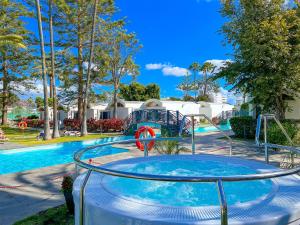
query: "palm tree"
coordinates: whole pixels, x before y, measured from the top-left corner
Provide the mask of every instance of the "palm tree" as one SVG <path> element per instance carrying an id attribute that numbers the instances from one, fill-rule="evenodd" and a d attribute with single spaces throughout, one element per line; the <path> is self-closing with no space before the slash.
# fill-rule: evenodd
<path id="1" fill-rule="evenodd" d="M 201 70 L 203 73 L 204 77 L 204 81 L 203 96 L 207 96 L 208 84 L 208 75 L 209 73 L 213 73 L 216 67 L 211 63 L 209 62 L 205 62 L 201 68 Z"/>
<path id="2" fill-rule="evenodd" d="M 197 62 L 195 62 L 191 64 L 188 69 L 193 72 L 194 77 L 193 84 L 194 95 L 194 99 L 196 102 L 198 88 L 196 82 L 197 84 L 196 80 L 197 78 L 197 74 L 201 69 L 201 65 Z"/>
<path id="3" fill-rule="evenodd" d="M 51 80 L 50 78 L 51 83 L 50 85 L 52 88 L 53 108 L 53 129 L 52 138 L 56 138 L 60 137 L 59 132 L 58 126 L 57 109 L 57 98 L 56 94 L 55 77 L 55 56 L 54 47 L 53 28 L 53 16 L 52 14 L 53 0 L 48 0 L 49 10 L 49 27 L 50 39 L 51 59 Z"/>
<path id="4" fill-rule="evenodd" d="M 43 82 L 44 102 L 44 140 L 48 140 L 51 138 L 50 133 L 49 117 L 48 102 L 48 97 L 47 82 L 46 67 L 46 63 L 44 45 L 44 41 L 42 23 L 41 12 L 40 8 L 40 4 L 39 0 L 35 0 L 37 13 L 38 26 L 40 39 L 41 58 L 42 62 L 42 72 Z"/>
<path id="5" fill-rule="evenodd" d="M 91 68 L 93 60 L 94 48 L 95 29 L 96 22 L 97 10 L 98 0 L 95 0 L 94 3 L 94 10 L 93 17 L 92 28 L 90 44 L 90 51 L 88 67 L 87 76 L 85 87 L 84 104 L 83 111 L 83 115 L 81 131 L 81 135 L 84 136 L 88 134 L 87 129 L 87 107 L 89 94 L 90 80 Z"/>

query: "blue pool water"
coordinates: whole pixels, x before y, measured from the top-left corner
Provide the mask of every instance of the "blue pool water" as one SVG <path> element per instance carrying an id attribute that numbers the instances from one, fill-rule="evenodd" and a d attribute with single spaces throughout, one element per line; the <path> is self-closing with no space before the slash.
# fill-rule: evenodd
<path id="1" fill-rule="evenodd" d="M 125 140 L 130 139 L 133 137 L 125 136 L 121 136 L 119 137 L 113 137 L 94 140 L 71 142 L 50 145 L 38 146 L 18 149 L 8 150 L 4 150 L 0 151 L 0 174 L 5 174 L 18 172 L 40 168 L 50 166 L 69 163 L 73 162 L 73 156 L 75 152 L 86 147 L 107 142 Z M 84 159 L 94 158 L 97 157 L 114 154 L 125 152 L 128 152 L 125 149 L 108 146 L 106 146 L 90 151 L 84 155 Z"/>
<path id="2" fill-rule="evenodd" d="M 218 129 L 213 126 L 208 126 L 206 127 L 199 127 L 195 128 L 195 132 L 198 133 L 213 132 L 218 131 Z M 231 126 L 229 124 L 225 124 L 223 125 L 219 125 L 219 127 L 222 131 L 226 131 L 231 130 Z"/>
<path id="3" fill-rule="evenodd" d="M 148 203 L 177 206 L 188 206 L 192 207 L 199 206 L 219 205 L 219 201 L 215 183 L 189 183 L 169 182 L 145 181 L 107 176 L 106 175 L 102 182 L 107 191 L 123 196 L 132 200 L 136 200 Z M 239 163 L 231 162 L 227 159 L 219 161 L 218 158 L 200 159 L 189 157 L 181 159 L 161 160 L 156 160 L 154 156 L 152 160 L 132 163 L 125 161 L 111 167 L 118 170 L 147 174 L 178 176 L 228 176 L 235 175 L 254 174 L 258 172 L 257 170 L 244 165 L 243 162 Z M 228 204 L 246 203 L 266 196 L 273 190 L 273 182 L 270 180 L 262 180 L 260 181 L 236 182 L 230 182 L 224 183 L 224 187 Z"/>

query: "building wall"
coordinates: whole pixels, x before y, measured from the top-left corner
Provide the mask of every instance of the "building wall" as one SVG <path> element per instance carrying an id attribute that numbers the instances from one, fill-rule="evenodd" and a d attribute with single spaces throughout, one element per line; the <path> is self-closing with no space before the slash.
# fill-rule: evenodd
<path id="1" fill-rule="evenodd" d="M 289 106 L 290 106 L 292 110 L 287 112 L 286 113 L 286 119 L 293 119 L 300 120 L 300 98 L 298 98 L 292 101 L 287 101 Z"/>

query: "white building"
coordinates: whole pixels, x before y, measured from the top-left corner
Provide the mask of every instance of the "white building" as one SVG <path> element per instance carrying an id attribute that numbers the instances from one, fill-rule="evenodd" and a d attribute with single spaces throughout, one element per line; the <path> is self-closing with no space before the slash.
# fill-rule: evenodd
<path id="1" fill-rule="evenodd" d="M 217 93 L 212 94 L 212 98 L 214 103 L 220 104 L 224 104 L 222 103 L 226 104 L 228 101 L 228 97 L 221 92 L 217 92 Z"/>
<path id="2" fill-rule="evenodd" d="M 298 97 L 293 100 L 289 100 L 287 101 L 288 105 L 291 109 L 286 112 L 285 115 L 286 119 L 291 119 L 300 120 L 300 97 Z"/>
<path id="3" fill-rule="evenodd" d="M 234 106 L 229 104 L 221 103 L 197 102 L 199 103 L 191 102 L 178 101 L 160 100 L 152 99 L 145 102 L 133 101 L 125 101 L 121 99 L 118 99 L 117 118 L 124 119 L 128 117 L 133 111 L 149 109 L 157 109 L 175 111 L 179 111 L 182 115 L 195 114 L 204 114 L 210 118 L 218 117 L 222 116 L 222 113 L 229 112 L 233 110 Z M 112 118 L 113 114 L 113 103 L 98 103 L 89 107 L 87 114 L 87 118 L 100 119 L 107 119 Z M 77 107 L 71 107 L 67 112 L 63 111 L 58 111 L 58 117 L 60 121 L 62 121 L 67 118 L 72 119 L 77 117 Z M 53 110 L 49 108 L 50 120 L 54 119 L 53 118 Z M 41 114 L 41 119 L 43 119 L 43 111 Z"/>

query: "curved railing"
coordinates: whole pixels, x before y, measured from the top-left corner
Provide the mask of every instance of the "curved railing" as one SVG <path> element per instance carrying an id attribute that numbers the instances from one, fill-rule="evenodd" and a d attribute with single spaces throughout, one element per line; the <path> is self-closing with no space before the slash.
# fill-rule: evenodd
<path id="1" fill-rule="evenodd" d="M 135 173 L 127 172 L 111 169 L 106 168 L 102 166 L 96 166 L 89 164 L 85 162 L 81 159 L 84 154 L 85 153 L 93 149 L 105 146 L 117 144 L 123 144 L 134 143 L 136 142 L 136 139 L 126 140 L 114 142 L 105 143 L 89 147 L 81 150 L 75 153 L 74 159 L 76 166 L 87 169 L 88 171 L 84 179 L 80 192 L 80 225 L 84 225 L 84 194 L 86 185 L 92 171 L 108 175 L 127 178 L 156 181 L 169 182 L 212 182 L 216 183 L 218 192 L 221 209 L 221 225 L 228 225 L 228 220 L 227 205 L 226 198 L 223 186 L 223 182 L 229 182 L 246 181 L 267 179 L 280 177 L 287 176 L 295 174 L 300 173 L 300 167 L 295 168 L 287 170 L 282 170 L 271 172 L 256 174 L 245 175 L 223 176 L 175 176 L 158 175 Z M 140 141 L 144 142 L 145 150 L 145 156 L 149 154 L 146 153 L 148 152 L 146 147 L 148 142 L 153 141 L 164 141 L 173 140 L 182 141 L 187 138 L 153 138 L 141 139 Z"/>

